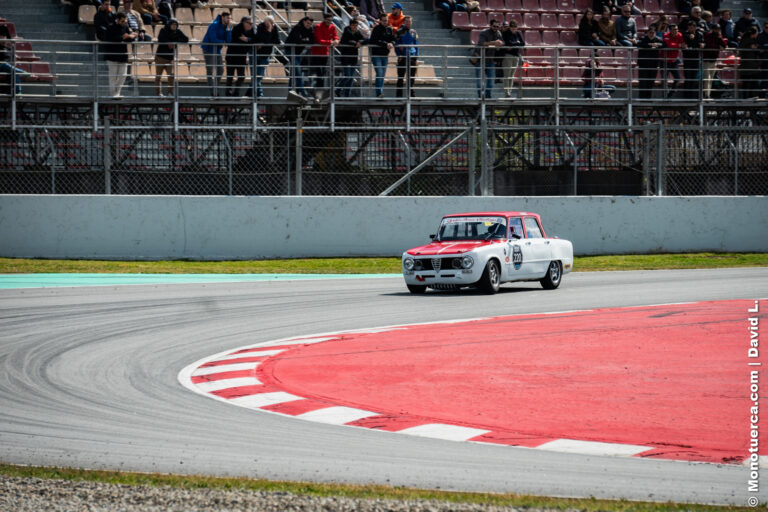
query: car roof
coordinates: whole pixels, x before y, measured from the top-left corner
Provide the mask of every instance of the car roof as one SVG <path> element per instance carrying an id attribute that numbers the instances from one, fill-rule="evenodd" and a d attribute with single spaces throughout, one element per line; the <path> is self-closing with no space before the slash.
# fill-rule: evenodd
<path id="1" fill-rule="evenodd" d="M 450 214 L 443 216 L 446 217 L 477 216 L 503 216 L 507 217 L 520 216 L 532 216 L 540 218 L 539 214 L 534 213 L 530 212 L 520 211 L 486 211 L 482 212 L 474 212 L 462 213 Z"/>

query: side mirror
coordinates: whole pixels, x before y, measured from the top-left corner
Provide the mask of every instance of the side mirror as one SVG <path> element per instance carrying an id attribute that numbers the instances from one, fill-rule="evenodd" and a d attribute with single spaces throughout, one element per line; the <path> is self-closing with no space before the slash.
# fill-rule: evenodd
<path id="1" fill-rule="evenodd" d="M 429 237 L 432 241 L 433 240 L 436 238 L 436 234 L 430 234 Z"/>

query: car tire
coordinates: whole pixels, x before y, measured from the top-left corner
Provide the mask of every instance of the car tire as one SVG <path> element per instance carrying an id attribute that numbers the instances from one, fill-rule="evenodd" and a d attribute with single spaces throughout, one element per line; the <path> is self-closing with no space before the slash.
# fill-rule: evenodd
<path id="1" fill-rule="evenodd" d="M 498 262 L 494 259 L 491 259 L 487 264 L 480 280 L 478 283 L 478 287 L 484 292 L 488 294 L 494 294 L 498 292 L 500 286 L 501 276 Z"/>
<path id="2" fill-rule="evenodd" d="M 562 268 L 560 262 L 556 260 L 552 260 L 549 265 L 546 273 L 544 277 L 539 281 L 544 289 L 552 290 L 558 288 L 561 282 L 562 278 Z"/>
<path id="3" fill-rule="evenodd" d="M 425 293 L 427 287 L 424 285 L 415 285 L 407 284 L 407 287 L 409 291 L 413 294 L 421 294 Z"/>

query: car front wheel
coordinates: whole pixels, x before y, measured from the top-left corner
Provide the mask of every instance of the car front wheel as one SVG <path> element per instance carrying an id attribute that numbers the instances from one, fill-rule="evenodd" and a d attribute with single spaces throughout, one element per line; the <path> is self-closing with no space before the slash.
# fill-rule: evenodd
<path id="1" fill-rule="evenodd" d="M 478 285 L 481 290 L 488 294 L 494 294 L 499 291 L 500 283 L 500 271 L 498 262 L 492 259 L 487 264 Z"/>
<path id="2" fill-rule="evenodd" d="M 410 292 L 414 294 L 420 294 L 425 293 L 427 287 L 424 285 L 415 285 L 407 284 L 407 287 Z"/>
<path id="3" fill-rule="evenodd" d="M 561 266 L 559 261 L 554 261 L 554 260 L 550 262 L 546 275 L 539 281 L 544 289 L 556 289 L 560 285 L 562 277 L 562 271 Z"/>

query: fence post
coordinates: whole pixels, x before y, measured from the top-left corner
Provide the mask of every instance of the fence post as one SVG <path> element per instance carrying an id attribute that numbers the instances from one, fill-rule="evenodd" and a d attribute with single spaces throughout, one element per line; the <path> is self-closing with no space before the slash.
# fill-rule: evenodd
<path id="1" fill-rule="evenodd" d="M 105 176 L 105 194 L 111 195 L 111 160 L 112 162 L 111 153 L 111 132 L 110 119 L 106 116 L 104 120 L 103 145 L 103 161 Z"/>
<path id="2" fill-rule="evenodd" d="M 657 149 L 657 196 L 663 196 L 663 173 L 664 151 L 664 146 L 663 142 L 664 132 L 663 125 L 660 121 L 658 124 Z"/>
<path id="3" fill-rule="evenodd" d="M 297 119 L 295 142 L 295 174 L 296 196 L 302 196 L 302 162 L 303 158 L 302 154 L 303 136 L 303 121 L 301 112 L 300 110 Z"/>
<path id="4" fill-rule="evenodd" d="M 643 176 L 645 188 L 645 195 L 648 196 L 650 195 L 650 148 L 650 134 L 647 126 L 642 127 L 643 141 Z"/>
<path id="5" fill-rule="evenodd" d="M 224 129 L 221 129 L 221 137 L 224 142 L 227 149 L 227 165 L 228 187 L 228 195 L 231 196 L 233 195 L 233 173 L 232 175 L 233 159 L 232 148 L 229 142 Z"/>
<path id="6" fill-rule="evenodd" d="M 469 148 L 469 162 L 468 185 L 469 188 L 468 195 L 472 196 L 476 195 L 476 185 L 475 181 L 477 140 L 477 131 L 476 127 L 473 127 L 470 133 Z"/>
<path id="7" fill-rule="evenodd" d="M 733 152 L 734 164 L 734 195 L 738 195 L 738 179 L 739 159 L 739 155 L 737 146 L 732 141 L 731 135 L 726 134 L 726 138 Z"/>
<path id="8" fill-rule="evenodd" d="M 486 113 L 486 105 L 485 101 L 481 101 L 481 164 L 481 196 L 487 196 L 489 187 L 488 184 L 489 180 L 488 175 L 488 131 Z M 481 83 L 485 84 L 484 76 L 481 72 L 482 81 Z"/>

